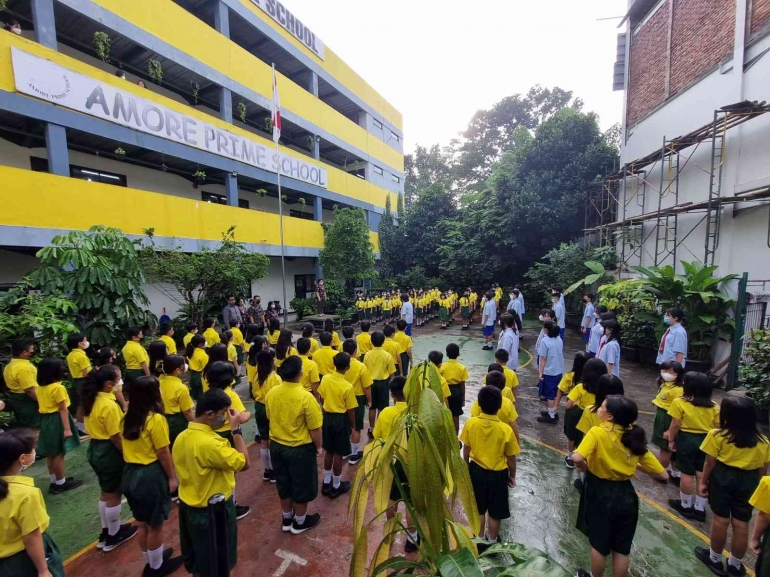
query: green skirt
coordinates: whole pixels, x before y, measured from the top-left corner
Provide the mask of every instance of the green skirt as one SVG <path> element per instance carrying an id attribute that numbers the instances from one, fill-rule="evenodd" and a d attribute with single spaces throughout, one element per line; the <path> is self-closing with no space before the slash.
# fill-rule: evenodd
<path id="1" fill-rule="evenodd" d="M 176 414 L 165 415 L 168 424 L 171 447 L 173 448 L 174 443 L 179 434 L 188 428 L 188 421 L 183 413 L 174 413 Z"/>
<path id="2" fill-rule="evenodd" d="M 350 434 L 351 432 L 350 421 L 347 413 L 334 413 L 324 412 L 322 429 L 323 447 L 326 452 L 332 454 L 338 454 L 344 456 L 349 455 L 351 451 Z"/>
<path id="3" fill-rule="evenodd" d="M 207 507 L 192 507 L 179 500 L 179 532 L 181 552 L 186 570 L 192 574 L 198 574 L 202 577 L 218 577 L 211 572 L 209 537 L 209 516 Z M 237 530 L 234 500 L 232 496 L 226 502 L 227 517 L 226 522 L 227 540 L 229 552 L 229 563 L 230 569 L 234 568 L 237 562 Z"/>
<path id="4" fill-rule="evenodd" d="M 146 465 L 126 463 L 123 472 L 122 486 L 126 499 L 134 517 L 139 522 L 146 523 L 151 527 L 157 527 L 168 519 L 171 511 L 171 500 L 169 490 L 169 480 L 159 461 Z"/>
<path id="5" fill-rule="evenodd" d="M 659 407 L 657 407 L 653 425 L 652 433 L 650 441 L 654 445 L 668 452 L 669 442 L 662 436 L 670 427 L 672 419 L 667 410 Z"/>
<path id="6" fill-rule="evenodd" d="M 123 389 L 124 397 L 129 398 L 131 385 L 139 378 L 145 376 L 144 370 L 140 369 L 127 369 L 123 373 L 124 385 Z"/>
<path id="7" fill-rule="evenodd" d="M 72 380 L 72 387 L 67 389 L 71 404 L 70 405 L 69 410 L 71 414 L 75 415 L 80 404 L 80 398 L 83 385 L 85 382 L 85 378 L 77 378 Z"/>
<path id="8" fill-rule="evenodd" d="M 400 353 L 401 360 L 403 369 L 403 374 L 400 376 L 407 376 L 409 373 L 410 363 L 410 359 L 408 353 L 404 352 Z"/>
<path id="9" fill-rule="evenodd" d="M 55 413 L 41 414 L 40 425 L 40 432 L 37 445 L 37 450 L 46 456 L 63 455 L 69 452 L 80 445 L 79 435 L 73 418 L 71 414 L 67 413 L 72 436 L 66 439 L 64 437 L 64 429 L 59 412 Z"/>
<path id="10" fill-rule="evenodd" d="M 465 306 L 461 307 L 461 315 L 463 319 L 466 319 L 470 317 L 470 311 L 468 306 Z"/>
<path id="11" fill-rule="evenodd" d="M 442 306 L 439 310 L 439 317 L 441 321 L 447 321 L 449 317 L 449 313 L 447 308 Z"/>
<path id="12" fill-rule="evenodd" d="M 568 440 L 576 442 L 576 447 L 582 439 L 582 432 L 578 431 L 576 428 L 583 414 L 583 409 L 576 405 L 565 411 L 564 422 L 564 433 Z"/>
<path id="13" fill-rule="evenodd" d="M 266 406 L 262 403 L 255 400 L 254 409 L 255 420 L 259 434 L 264 440 L 269 440 L 269 422 L 266 411 Z"/>
<path id="14" fill-rule="evenodd" d="M 680 431 L 677 436 L 675 441 L 676 449 L 676 465 L 682 474 L 693 476 L 697 472 L 703 471 L 705 460 L 705 453 L 699 449 L 707 433 L 692 433 Z"/>
<path id="15" fill-rule="evenodd" d="M 123 479 L 123 470 L 125 465 L 122 454 L 110 440 L 100 440 L 92 439 L 89 443 L 87 454 L 87 459 L 97 476 L 101 490 L 106 493 L 120 493 Z"/>
<path id="16" fill-rule="evenodd" d="M 189 381 L 190 393 L 193 400 L 197 401 L 203 393 L 202 376 L 202 372 L 190 370 L 190 376 Z"/>
<path id="17" fill-rule="evenodd" d="M 622 481 L 613 481 L 600 478 L 588 472 L 584 484 L 580 499 L 576 527 L 587 536 L 592 547 L 605 556 L 613 552 L 629 556 L 638 521 L 639 503 L 637 494 L 630 480 Z"/>
<path id="18" fill-rule="evenodd" d="M 36 429 L 40 427 L 40 416 L 38 404 L 35 400 L 23 393 L 8 392 L 7 396 L 9 408 L 12 410 L 15 416 L 15 426 L 19 427 Z"/>
<path id="19" fill-rule="evenodd" d="M 25 549 L 9 557 L 0 558 L 0 575 L 11 577 L 38 577 L 38 571 Z M 48 569 L 53 577 L 65 577 L 65 573 L 62 558 L 58 549 L 54 541 L 45 531 L 42 535 L 46 560 Z"/>
<path id="20" fill-rule="evenodd" d="M 237 358 L 237 362 L 239 366 L 243 365 L 244 359 L 244 352 L 242 346 L 238 345 L 233 346 L 235 347 Z"/>

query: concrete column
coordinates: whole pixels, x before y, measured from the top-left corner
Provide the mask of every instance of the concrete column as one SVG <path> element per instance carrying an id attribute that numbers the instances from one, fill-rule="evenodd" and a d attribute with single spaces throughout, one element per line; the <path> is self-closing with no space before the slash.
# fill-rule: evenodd
<path id="1" fill-rule="evenodd" d="M 309 79 L 308 90 L 317 98 L 319 93 L 318 76 L 315 72 L 309 70 Z"/>
<path id="2" fill-rule="evenodd" d="M 226 4 L 220 0 L 217 1 L 215 8 L 215 29 L 227 38 L 230 38 L 229 19 L 229 10 Z"/>
<path id="3" fill-rule="evenodd" d="M 232 94 L 229 88 L 220 87 L 219 92 L 220 117 L 224 122 L 233 123 L 233 117 Z"/>
<path id="4" fill-rule="evenodd" d="M 54 50 L 58 49 L 56 34 L 53 0 L 32 0 L 31 4 L 35 37 L 35 40 L 42 45 Z"/>
<path id="5" fill-rule="evenodd" d="M 319 136 L 311 135 L 313 138 L 312 155 L 315 160 L 320 160 L 320 140 Z"/>
<path id="6" fill-rule="evenodd" d="M 64 176 L 70 176 L 70 172 L 67 143 L 66 129 L 58 124 L 47 123 L 45 131 L 49 173 Z"/>
<path id="7" fill-rule="evenodd" d="M 238 184 L 237 176 L 235 176 L 231 173 L 227 173 L 225 179 L 225 185 L 227 202 L 229 206 L 238 207 Z"/>
<path id="8" fill-rule="evenodd" d="M 317 196 L 314 200 L 314 220 L 318 222 L 323 222 L 323 214 L 322 199 Z M 323 278 L 323 269 L 320 263 L 320 259 L 316 257 L 315 259 L 315 272 L 316 280 L 319 280 Z"/>

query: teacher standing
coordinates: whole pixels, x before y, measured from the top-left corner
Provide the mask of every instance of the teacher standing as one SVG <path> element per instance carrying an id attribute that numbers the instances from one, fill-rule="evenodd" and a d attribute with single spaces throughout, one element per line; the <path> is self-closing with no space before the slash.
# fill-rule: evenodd
<path id="1" fill-rule="evenodd" d="M 323 279 L 316 282 L 316 296 L 318 300 L 318 310 L 319 316 L 324 316 L 324 311 L 327 297 L 324 283 Z"/>

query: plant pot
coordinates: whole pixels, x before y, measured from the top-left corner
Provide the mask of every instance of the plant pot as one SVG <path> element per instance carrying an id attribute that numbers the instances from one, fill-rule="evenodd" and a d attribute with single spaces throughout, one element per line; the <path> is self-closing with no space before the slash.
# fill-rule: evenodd
<path id="1" fill-rule="evenodd" d="M 640 360 L 640 353 L 638 348 L 634 347 L 622 347 L 621 351 L 622 353 L 622 359 L 627 362 L 631 362 L 638 363 Z"/>
<path id="2" fill-rule="evenodd" d="M 712 365 L 710 361 L 704 361 L 686 359 L 685 370 L 687 372 L 707 373 Z"/>
<path id="3" fill-rule="evenodd" d="M 651 366 L 655 366 L 658 353 L 658 350 L 652 347 L 645 347 L 641 346 L 643 347 L 638 347 L 639 357 L 639 361 L 642 365 Z"/>

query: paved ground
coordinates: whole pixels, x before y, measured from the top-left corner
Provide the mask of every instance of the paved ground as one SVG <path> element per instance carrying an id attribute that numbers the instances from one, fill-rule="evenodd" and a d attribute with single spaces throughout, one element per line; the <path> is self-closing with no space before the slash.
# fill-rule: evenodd
<path id="1" fill-rule="evenodd" d="M 542 405 L 536 398 L 536 369 L 530 364 L 519 369 L 521 385 L 517 392 L 517 404 L 523 438 L 517 487 L 511 491 L 512 518 L 503 525 L 504 538 L 543 549 L 570 570 L 587 565 L 590 550 L 587 541 L 574 527 L 579 494 L 571 487 L 574 473 L 564 467 L 561 451 L 567 448 L 561 426 L 548 426 L 535 422 Z M 347 522 L 347 497 L 334 501 L 321 497 L 310 507 L 322 513 L 324 519 L 318 529 L 299 536 L 287 536 L 279 530 L 280 509 L 274 487 L 261 481 L 262 468 L 257 447 L 252 447 L 252 469 L 238 476 L 237 500 L 252 507 L 252 515 L 239 522 L 239 563 L 233 572 L 233 576 L 260 575 L 312 576 L 347 573 L 352 545 Z M 73 576 L 111 575 L 117 577 L 139 575 L 143 566 L 136 543 L 129 543 L 111 553 L 102 553 L 92 547 L 99 530 L 96 510 L 98 487 L 86 462 L 84 446 L 67 456 L 67 473 L 87 480 L 84 486 L 68 494 L 46 498 L 52 521 L 50 531 L 68 561 L 67 574 Z M 706 543 L 710 523 L 692 523 L 667 510 L 666 501 L 679 493 L 672 485 L 662 486 L 642 476 L 634 481 L 642 498 L 639 528 L 635 539 L 631 574 L 638 577 L 683 575 L 705 577 L 711 574 L 693 557 L 692 548 Z M 469 399 L 473 399 L 493 354 L 481 350 L 481 338 L 476 324 L 473 331 L 424 329 L 415 335 L 415 356 L 419 362 L 432 350 L 444 350 L 447 343 L 455 341 L 461 346 L 461 361 L 468 366 L 471 377 Z M 655 371 L 625 363 L 620 372 L 628 396 L 635 399 L 643 411 L 639 423 L 651 431 Z M 582 343 L 577 335 L 568 333 L 565 351 L 568 366 Z M 168 526 L 167 544 L 178 548 L 176 507 Z M 31 470 L 39 487 L 48 485 L 44 464 L 38 463 Z M 532 351 L 536 337 L 536 329 L 525 326 L 523 347 Z M 346 465 L 342 478 L 352 479 L 354 472 Z M 404 554 L 399 541 L 394 547 L 393 554 Z M 253 420 L 248 428 L 248 439 L 253 435 Z M 527 363 L 529 356 L 522 354 L 522 366 Z M 131 514 L 125 506 L 124 517 Z M 746 560 L 753 566 L 753 558 Z"/>

